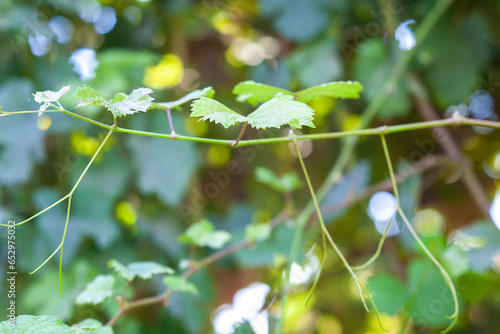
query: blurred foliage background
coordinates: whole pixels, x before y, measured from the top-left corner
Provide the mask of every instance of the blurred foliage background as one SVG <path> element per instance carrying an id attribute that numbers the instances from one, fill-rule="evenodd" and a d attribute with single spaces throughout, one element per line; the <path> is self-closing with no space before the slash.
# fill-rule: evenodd
<path id="1" fill-rule="evenodd" d="M 82 82 L 69 60 L 72 52 L 81 48 L 95 49 L 99 63 L 95 77 L 85 82 L 107 98 L 143 86 L 154 89 L 156 101 L 171 101 L 199 87 L 214 86 L 218 100 L 246 114 L 253 109 L 237 102 L 231 92 L 233 85 L 247 79 L 295 90 L 335 80 L 359 80 L 365 87 L 361 101 L 322 99 L 313 101 L 316 129 L 303 129 L 304 134 L 352 129 L 400 54 L 393 32 L 402 20 L 414 19 L 416 28 L 436 1 L 340 0 L 236 0 L 232 1 L 64 0 L 1 0 L 0 7 L 0 103 L 5 111 L 39 109 L 31 94 L 45 89 L 58 90 L 64 85 L 79 86 Z M 65 206 L 58 206 L 17 230 L 17 314 L 53 314 L 70 324 L 92 316 L 105 322 L 117 311 L 112 302 L 100 308 L 74 306 L 75 297 L 96 274 L 107 271 L 107 262 L 114 258 L 124 263 L 149 259 L 178 269 L 181 260 L 208 255 L 210 250 L 200 249 L 196 252 L 176 239 L 190 224 L 204 217 L 233 235 L 231 243 L 241 240 L 246 224 L 264 222 L 281 212 L 288 199 L 255 180 L 254 167 L 266 166 L 278 174 L 300 170 L 287 144 L 277 144 L 235 149 L 225 147 L 116 134 L 75 192 L 64 256 L 63 299 L 59 299 L 56 259 L 32 276 L 28 275 L 59 245 L 65 219 Z M 403 205 L 427 244 L 450 272 L 459 289 L 462 312 L 454 333 L 500 333 L 500 234 L 487 213 L 500 185 L 500 136 L 483 128 L 458 127 L 444 142 L 439 132 L 426 130 L 390 135 L 388 141 L 394 163 L 402 170 L 415 163 L 426 167 L 409 173 L 400 188 Z M 426 41 L 417 41 L 417 51 L 401 81 L 395 87 L 371 126 L 414 122 L 449 116 L 452 111 L 468 112 L 473 93 L 491 96 L 497 102 L 500 86 L 500 1 L 455 1 L 434 26 Z M 5 117 L 0 120 L 0 221 L 23 220 L 67 194 L 106 134 L 104 130 L 65 115 L 49 114 L 37 118 L 36 114 Z M 168 307 L 151 307 L 132 312 L 116 323 L 115 333 L 211 333 L 213 312 L 220 304 L 230 303 L 235 291 L 257 280 L 278 288 L 293 231 L 293 222 L 274 228 L 270 239 L 218 261 L 191 278 L 200 291 L 200 296 L 174 295 Z M 449 299 L 439 299 L 447 286 L 401 225 L 401 233 L 388 241 L 377 264 L 362 273 L 388 326 L 396 333 L 409 314 L 414 325 L 407 333 L 435 333 L 449 322 L 444 315 L 453 313 Z M 380 237 L 367 210 L 373 186 L 388 177 L 380 141 L 373 136 L 361 139 L 342 181 L 331 190 L 323 204 L 335 208 L 325 215 L 331 232 L 353 265 L 364 262 L 374 252 Z M 307 287 L 296 288 L 286 327 L 290 333 L 383 333 L 372 314 L 365 312 L 347 273 L 335 255 L 330 255 L 311 303 L 304 305 Z M 325 178 L 342 146 L 342 140 L 304 142 L 305 160 L 316 189 Z M 177 133 L 214 138 L 235 139 L 239 131 L 190 119 L 188 107 L 172 113 Z M 118 120 L 123 127 L 169 133 L 167 114 L 157 110 Z M 104 108 L 92 107 L 77 112 L 109 124 L 113 120 Z M 160 293 L 161 284 L 138 285 L 132 293 L 138 298 Z M 232 160 L 242 168 L 226 182 L 217 179 Z M 310 198 L 305 188 L 293 194 L 295 210 L 300 210 Z M 317 224 L 310 225 L 303 253 L 319 240 Z M 281 135 L 280 131 L 247 131 L 244 139 Z M 5 282 L 6 247 L 0 247 L 0 279 Z M 77 103 L 69 94 L 60 101 L 71 111 Z M 1 309 L 7 304 L 5 283 L 0 291 Z M 205 186 L 219 182 L 224 184 L 208 195 Z M 497 120 L 496 112 L 480 116 L 473 113 L 468 116 Z M 1 245 L 6 239 L 6 229 L 0 229 Z"/>

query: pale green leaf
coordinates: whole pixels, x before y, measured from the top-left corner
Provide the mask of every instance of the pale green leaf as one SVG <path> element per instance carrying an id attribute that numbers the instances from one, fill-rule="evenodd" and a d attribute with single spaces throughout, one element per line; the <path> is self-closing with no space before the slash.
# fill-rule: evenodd
<path id="1" fill-rule="evenodd" d="M 108 267 L 114 269 L 120 276 L 128 281 L 132 280 L 136 277 L 143 279 L 150 279 L 153 275 L 160 274 L 173 274 L 174 270 L 170 268 L 157 263 L 151 261 L 135 262 L 131 263 L 126 266 L 116 260 L 110 260 L 108 263 Z"/>
<path id="2" fill-rule="evenodd" d="M 0 323 L 0 333 L 4 334 L 73 334 L 69 326 L 61 322 L 61 320 L 54 316 L 50 315 L 37 316 L 29 315 L 20 315 L 15 318 L 15 326 L 8 320 L 4 321 Z"/>
<path id="3" fill-rule="evenodd" d="M 52 91 L 48 90 L 41 92 L 37 92 L 33 94 L 35 102 L 42 104 L 39 109 L 40 111 L 44 111 L 49 107 L 52 102 L 54 102 L 58 103 L 58 100 L 63 96 L 69 92 L 70 88 L 70 86 L 64 86 L 58 91 Z"/>
<path id="4" fill-rule="evenodd" d="M 71 330 L 76 334 L 113 334 L 112 327 L 108 326 L 104 326 L 101 322 L 95 319 L 89 318 L 71 326 Z"/>
<path id="5" fill-rule="evenodd" d="M 116 103 L 108 102 L 105 103 L 106 108 L 111 111 L 114 117 L 120 117 L 126 115 L 133 114 L 140 111 L 146 112 L 148 108 L 152 105 L 153 98 L 149 96 L 153 91 L 148 88 L 138 88 L 140 89 L 133 90 L 131 94 L 121 101 Z"/>
<path id="6" fill-rule="evenodd" d="M 245 231 L 245 238 L 253 242 L 257 242 L 266 240 L 270 237 L 271 233 L 271 227 L 269 223 L 261 223 L 257 224 L 251 224 L 246 226 Z"/>
<path id="7" fill-rule="evenodd" d="M 104 98 L 95 90 L 87 85 L 83 85 L 82 87 L 77 88 L 76 92 L 75 92 L 74 96 L 80 99 L 80 101 L 76 107 L 82 107 L 90 105 L 102 105 L 106 102 Z"/>
<path id="8" fill-rule="evenodd" d="M 209 247 L 215 249 L 221 249 L 231 238 L 231 234 L 225 231 L 217 230 L 216 231 L 212 223 L 205 219 L 204 219 L 199 222 L 192 225 L 187 229 L 185 233 L 181 234 L 178 238 L 179 242 L 193 244 L 202 247 Z"/>
<path id="9" fill-rule="evenodd" d="M 334 98 L 338 98 L 347 99 L 345 98 L 357 99 L 360 97 L 360 93 L 363 89 L 362 85 L 358 82 L 354 81 L 350 81 L 344 82 L 338 81 L 340 82 L 332 82 L 323 84 L 305 89 L 300 91 L 296 93 L 296 100 L 302 102 L 308 102 L 312 100 L 316 99 L 322 96 L 326 96 Z"/>
<path id="10" fill-rule="evenodd" d="M 203 97 L 193 102 L 191 106 L 192 110 L 190 117 L 202 117 L 201 120 L 208 120 L 222 125 L 226 128 L 237 124 L 240 122 L 245 122 L 247 118 L 235 112 L 221 103 L 217 101 L 210 98 Z"/>
<path id="11" fill-rule="evenodd" d="M 116 93 L 111 101 L 112 104 L 124 101 L 127 97 L 127 94 L 120 92 L 121 93 Z"/>
<path id="12" fill-rule="evenodd" d="M 247 116 L 250 125 L 255 128 L 279 128 L 284 125 L 289 125 L 294 129 L 301 128 L 304 126 L 315 127 L 312 122 L 314 113 L 314 110 L 304 103 L 293 100 L 293 96 L 288 95 L 278 94 L 271 100 L 263 104 L 256 110 Z"/>
<path id="13" fill-rule="evenodd" d="M 237 95 L 237 101 L 241 102 L 245 102 L 245 101 L 254 106 L 260 103 L 265 102 L 273 98 L 276 94 L 281 93 L 285 95 L 293 95 L 293 92 L 287 90 L 272 86 L 259 83 L 250 80 L 239 83 L 235 86 L 232 93 Z"/>
<path id="14" fill-rule="evenodd" d="M 163 278 L 163 283 L 171 290 L 177 292 L 190 293 L 196 295 L 198 294 L 198 290 L 194 284 L 189 282 L 184 278 L 179 276 L 167 276 Z"/>
<path id="15" fill-rule="evenodd" d="M 91 282 L 86 286 L 85 290 L 78 295 L 76 299 L 76 304 L 99 304 L 107 298 L 112 296 L 113 286 L 115 282 L 115 278 L 110 275 L 99 275 Z"/>
<path id="16" fill-rule="evenodd" d="M 195 100 L 204 97 L 212 98 L 215 93 L 214 89 L 211 87 L 205 87 L 207 88 L 195 90 L 191 92 L 179 99 L 174 101 L 168 102 L 159 102 L 153 103 L 152 107 L 155 108 L 168 109 L 172 109 L 178 107 L 183 104 L 192 100 Z"/>
<path id="17" fill-rule="evenodd" d="M 255 175 L 257 180 L 262 183 L 267 185 L 276 190 L 280 192 L 289 192 L 294 190 L 299 189 L 304 185 L 296 173 L 289 173 L 279 176 L 279 177 L 273 172 L 269 169 L 264 167 L 257 167 L 255 170 Z"/>

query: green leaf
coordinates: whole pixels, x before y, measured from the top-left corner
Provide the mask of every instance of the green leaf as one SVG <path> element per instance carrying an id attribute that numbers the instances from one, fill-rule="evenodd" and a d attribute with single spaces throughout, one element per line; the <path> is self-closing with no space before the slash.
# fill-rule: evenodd
<path id="1" fill-rule="evenodd" d="M 349 81 L 345 82 L 339 82 L 332 82 L 323 84 L 305 89 L 300 91 L 296 93 L 296 100 L 302 102 L 308 102 L 323 96 L 326 96 L 334 98 L 340 98 L 344 99 L 348 98 L 357 99 L 360 97 L 360 93 L 363 89 L 362 85 L 358 82 Z"/>
<path id="2" fill-rule="evenodd" d="M 264 167 L 257 167 L 255 170 L 255 175 L 257 180 L 262 183 L 267 185 L 276 190 L 280 192 L 289 192 L 294 190 L 299 189 L 304 185 L 296 173 L 288 173 L 283 175 L 279 177 L 273 172 L 269 169 Z"/>
<path id="3" fill-rule="evenodd" d="M 153 108 L 170 109 L 176 108 L 183 104 L 192 100 L 195 100 L 204 97 L 212 98 L 215 94 L 215 90 L 211 87 L 207 87 L 201 90 L 195 90 L 189 93 L 183 97 L 177 100 L 169 102 L 157 102 L 152 105 Z"/>
<path id="4" fill-rule="evenodd" d="M 122 102 L 127 98 L 127 94 L 120 92 L 121 93 L 116 93 L 113 98 L 111 102 L 111 103 L 115 104 L 114 103 Z"/>
<path id="5" fill-rule="evenodd" d="M 58 102 L 59 99 L 70 91 L 70 86 L 64 86 L 58 91 L 52 91 L 48 90 L 41 92 L 37 92 L 33 94 L 35 102 L 42 104 L 42 105 L 39 110 L 42 111 L 46 110 L 50 105 L 51 102 Z"/>
<path id="6" fill-rule="evenodd" d="M 57 317 L 50 315 L 37 316 L 29 315 L 21 315 L 15 318 L 15 327 L 7 320 L 0 323 L 0 333 L 11 334 L 72 334 L 69 326 L 65 324 Z"/>
<path id="7" fill-rule="evenodd" d="M 247 102 L 254 106 L 258 104 L 269 100 L 279 93 L 283 93 L 285 95 L 293 95 L 293 92 L 287 90 L 272 86 L 263 84 L 250 80 L 239 83 L 235 86 L 232 93 L 237 95 L 237 101 L 242 102 Z"/>
<path id="8" fill-rule="evenodd" d="M 312 122 L 314 113 L 314 110 L 304 103 L 293 100 L 293 96 L 288 95 L 284 95 L 280 93 L 270 100 L 263 104 L 256 110 L 247 116 L 249 124 L 253 127 L 258 129 L 263 128 L 279 128 L 284 125 L 289 125 L 294 129 L 301 128 L 304 126 L 315 127 Z"/>
<path id="9" fill-rule="evenodd" d="M 153 91 L 149 88 L 140 88 L 135 90 L 122 101 L 114 103 L 112 102 L 106 102 L 105 105 L 106 108 L 111 111 L 114 117 L 120 117 L 126 115 L 133 114 L 140 111 L 146 112 L 148 108 L 152 105 L 153 98 L 149 96 Z"/>
<path id="10" fill-rule="evenodd" d="M 82 107 L 90 105 L 104 105 L 106 101 L 105 100 L 97 91 L 90 87 L 86 85 L 83 85 L 83 87 L 78 87 L 74 95 L 74 96 L 80 99 L 80 101 L 76 107 Z"/>
<path id="11" fill-rule="evenodd" d="M 71 326 L 71 330 L 76 334 L 113 334 L 113 328 L 108 326 L 103 326 L 102 323 L 95 319 L 89 318 Z"/>
<path id="12" fill-rule="evenodd" d="M 202 97 L 191 104 L 192 110 L 190 117 L 202 117 L 201 120 L 208 120 L 222 125 L 226 128 L 237 124 L 240 122 L 245 122 L 247 118 L 235 112 L 221 103 L 217 101 L 210 98 Z"/>
<path id="13" fill-rule="evenodd" d="M 163 282 L 167 287 L 173 291 L 177 292 L 190 293 L 196 295 L 198 294 L 198 290 L 195 285 L 189 282 L 185 279 L 179 276 L 167 276 L 163 278 Z"/>
<path id="14" fill-rule="evenodd" d="M 271 227 L 269 223 L 261 223 L 257 224 L 250 224 L 246 226 L 245 231 L 245 238 L 253 242 L 257 242 L 266 240 L 270 237 L 271 233 Z"/>
<path id="15" fill-rule="evenodd" d="M 187 229 L 185 233 L 181 234 L 178 238 L 179 242 L 193 244 L 202 247 L 209 247 L 215 249 L 219 249 L 223 247 L 231 238 L 231 234 L 225 231 L 217 230 L 216 231 L 212 223 L 205 219 L 204 219 L 199 222 L 192 225 Z"/>
<path id="16" fill-rule="evenodd" d="M 143 279 L 150 279 L 153 275 L 160 274 L 173 274 L 174 270 L 170 268 L 154 262 L 150 261 L 139 262 L 135 262 L 131 263 L 126 266 L 116 260 L 111 260 L 108 262 L 108 266 L 113 269 L 122 277 L 128 281 L 132 280 L 136 277 Z"/>
<path id="17" fill-rule="evenodd" d="M 386 313 L 390 315 L 394 315 L 398 314 L 407 302 L 410 296 L 404 284 L 397 278 L 388 274 L 382 274 L 371 277 L 368 282 L 367 286 L 380 313 Z"/>
<path id="18" fill-rule="evenodd" d="M 110 275 L 99 275 L 91 282 L 86 286 L 85 290 L 78 295 L 76 299 L 76 304 L 92 304 L 96 305 L 101 303 L 107 298 L 112 296 L 112 292 L 113 286 L 115 282 L 115 278 Z"/>

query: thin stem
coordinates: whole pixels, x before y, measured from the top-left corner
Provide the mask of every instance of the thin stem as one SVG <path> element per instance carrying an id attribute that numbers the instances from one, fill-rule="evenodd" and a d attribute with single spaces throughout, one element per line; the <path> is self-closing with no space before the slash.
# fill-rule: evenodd
<path id="1" fill-rule="evenodd" d="M 67 230 L 71 208 L 71 205 L 72 195 L 71 195 L 68 200 L 68 204 L 67 213 L 64 230 L 60 248 L 61 248 L 60 254 L 59 269 L 59 285 L 61 298 L 63 298 L 62 289 L 62 263 L 63 251 Z"/>
<path id="2" fill-rule="evenodd" d="M 35 273 L 47 263 L 59 250 L 62 246 L 62 244 L 60 244 L 57 248 L 43 263 L 33 271 L 28 273 L 31 275 Z"/>
<path id="3" fill-rule="evenodd" d="M 233 147 L 237 147 L 240 141 L 240 140 L 242 137 L 248 124 L 248 123 L 249 122 L 245 121 L 241 129 L 236 141 L 232 145 Z"/>
<path id="4" fill-rule="evenodd" d="M 400 203 L 396 181 L 392 165 L 390 156 L 385 139 L 384 135 L 382 133 L 381 137 L 384 150 L 384 154 L 390 175 L 392 181 L 394 193 L 396 198 L 397 204 L 397 211 L 401 216 L 406 226 L 414 238 L 422 249 L 433 263 L 434 263 L 441 273 L 442 276 L 449 288 L 452 294 L 454 302 L 454 313 L 448 318 L 453 319 L 452 323 L 441 333 L 447 333 L 454 327 L 458 320 L 459 307 L 457 295 L 455 287 L 451 278 L 447 272 L 426 246 L 420 238 L 409 221 L 407 217 L 401 208 Z"/>
<path id="5" fill-rule="evenodd" d="M 177 135 L 175 131 L 171 115 L 171 110 L 170 108 L 166 108 L 166 110 L 170 127 L 171 133 L 172 140 L 173 139 L 177 139 Z"/>

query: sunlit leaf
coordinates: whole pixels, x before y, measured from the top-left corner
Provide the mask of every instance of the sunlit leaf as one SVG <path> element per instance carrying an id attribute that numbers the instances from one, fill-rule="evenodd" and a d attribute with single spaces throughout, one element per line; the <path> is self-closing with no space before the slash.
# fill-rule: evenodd
<path id="1" fill-rule="evenodd" d="M 345 82 L 339 82 L 333 82 L 327 83 L 302 90 L 296 93 L 296 100 L 302 102 L 308 102 L 323 96 L 346 99 L 347 98 L 356 99 L 360 97 L 360 93 L 363 89 L 362 85 L 358 82 L 349 81 Z"/>
<path id="2" fill-rule="evenodd" d="M 70 91 L 70 86 L 64 86 L 58 91 L 52 91 L 48 90 L 41 92 L 37 92 L 33 94 L 35 102 L 42 104 L 42 105 L 39 110 L 42 111 L 46 110 L 50 105 L 53 102 L 58 102 L 59 99 Z"/>
<path id="3" fill-rule="evenodd" d="M 105 326 L 99 321 L 95 319 L 89 318 L 71 326 L 71 330 L 72 330 L 74 334 L 113 334 L 113 329 L 109 326 Z"/>
<path id="4" fill-rule="evenodd" d="M 76 92 L 75 92 L 74 96 L 80 99 L 80 101 L 76 107 L 82 107 L 90 105 L 102 105 L 106 102 L 102 96 L 95 90 L 87 85 L 83 85 L 82 87 L 77 88 Z"/>
<path id="5" fill-rule="evenodd" d="M 279 128 L 284 125 L 289 125 L 294 129 L 301 128 L 304 126 L 315 127 L 312 122 L 314 113 L 314 110 L 304 103 L 293 100 L 293 96 L 289 95 L 278 94 L 272 99 L 263 104 L 256 110 L 247 116 L 249 124 L 253 127 L 258 129 L 263 128 Z"/>
<path id="6" fill-rule="evenodd" d="M 86 286 L 85 290 L 78 295 L 76 299 L 76 304 L 92 304 L 96 305 L 99 304 L 112 295 L 112 291 L 115 280 L 114 276 L 108 275 L 99 275 L 91 282 Z"/>
<path id="7" fill-rule="evenodd" d="M 207 88 L 195 90 L 191 92 L 179 99 L 174 101 L 168 102 L 156 102 L 152 104 L 152 108 L 171 109 L 178 107 L 183 104 L 192 100 L 195 100 L 204 97 L 212 98 L 215 94 L 215 90 L 211 87 L 205 87 Z"/>
<path id="8" fill-rule="evenodd" d="M 246 226 L 245 231 L 245 238 L 253 242 L 257 242 L 261 241 L 266 240 L 270 237 L 272 228 L 270 224 L 268 223 L 260 223 L 258 224 L 251 224 Z"/>
<path id="9" fill-rule="evenodd" d="M 39 316 L 27 315 L 16 316 L 14 328 L 7 320 L 0 323 L 0 333 L 11 334 L 73 334 L 69 326 L 61 322 L 61 320 L 54 316 L 48 315 Z"/>
<path id="10" fill-rule="evenodd" d="M 279 176 L 269 169 L 264 167 L 257 167 L 255 170 L 255 175 L 257 180 L 262 183 L 267 185 L 277 191 L 282 192 L 289 192 L 294 190 L 299 189 L 304 185 L 296 173 L 289 173 Z"/>
<path id="11" fill-rule="evenodd" d="M 202 120 L 208 120 L 222 125 L 226 128 L 237 124 L 240 122 L 245 122 L 247 118 L 235 112 L 221 103 L 217 101 L 210 98 L 202 97 L 191 104 L 192 110 L 190 117 L 202 117 Z"/>
<path id="12" fill-rule="evenodd" d="M 209 247 L 215 249 L 220 249 L 231 239 L 231 235 L 227 231 L 216 230 L 212 223 L 205 219 L 199 222 L 192 225 L 187 229 L 185 233 L 181 234 L 178 238 L 179 242 L 193 244 L 202 247 Z"/>
<path id="13" fill-rule="evenodd" d="M 116 260 L 112 260 L 108 262 L 108 266 L 115 270 L 120 276 L 128 281 L 132 280 L 136 277 L 143 279 L 150 279 L 153 275 L 160 274 L 172 274 L 174 273 L 173 269 L 151 261 L 135 262 L 130 263 L 126 266 Z"/>
<path id="14" fill-rule="evenodd" d="M 133 114 L 140 111 L 145 112 L 151 106 L 153 99 L 150 95 L 153 91 L 148 88 L 140 88 L 135 90 L 123 100 L 117 103 L 107 102 L 105 104 L 106 108 L 111 111 L 114 117 L 120 117 L 126 115 Z"/>
<path id="15" fill-rule="evenodd" d="M 185 279 L 183 277 L 177 276 L 167 276 L 163 278 L 163 283 L 171 290 L 177 292 L 189 293 L 197 295 L 198 294 L 198 290 L 194 284 L 189 282 Z"/>
<path id="16" fill-rule="evenodd" d="M 258 104 L 269 100 L 279 93 L 286 95 L 292 95 L 294 94 L 290 91 L 276 87 L 255 82 L 255 81 L 250 80 L 239 83 L 235 86 L 232 93 L 238 95 L 236 99 L 240 102 L 247 102 L 254 106 Z"/>

